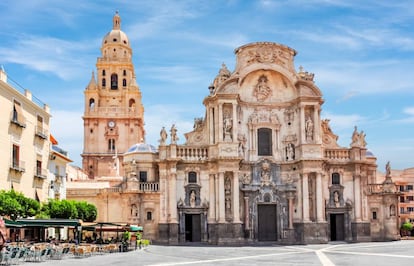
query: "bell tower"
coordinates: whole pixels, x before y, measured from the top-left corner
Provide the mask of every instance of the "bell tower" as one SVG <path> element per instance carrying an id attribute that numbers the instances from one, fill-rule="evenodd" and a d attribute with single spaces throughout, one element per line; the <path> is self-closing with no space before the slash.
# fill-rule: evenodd
<path id="1" fill-rule="evenodd" d="M 82 155 L 82 166 L 91 179 L 104 176 L 123 176 L 123 168 L 121 164 L 123 155 L 131 146 L 139 142 L 144 142 L 145 137 L 144 124 L 144 111 L 141 92 L 137 84 L 132 59 L 132 51 L 127 35 L 121 29 L 121 19 L 117 11 L 113 18 L 113 29 L 104 36 L 101 47 L 101 57 L 97 58 L 96 69 L 96 76 L 93 71 L 91 79 L 84 92 L 84 146 Z"/>

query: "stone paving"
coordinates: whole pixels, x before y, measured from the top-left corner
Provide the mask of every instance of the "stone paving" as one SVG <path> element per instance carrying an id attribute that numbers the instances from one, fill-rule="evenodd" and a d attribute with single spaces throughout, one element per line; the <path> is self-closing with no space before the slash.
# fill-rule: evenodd
<path id="1" fill-rule="evenodd" d="M 85 258 L 67 258 L 59 261 L 51 260 L 34 264 L 39 265 L 79 266 L 108 265 L 136 265 L 159 266 L 188 265 L 258 265 L 300 265 L 345 266 L 368 265 L 372 266 L 405 265 L 414 265 L 414 241 L 404 240 L 392 242 L 377 242 L 352 244 L 344 243 L 332 243 L 324 245 L 305 245 L 283 246 L 276 245 L 242 246 L 237 247 L 227 246 L 194 245 L 182 246 L 172 246 L 152 245 L 145 249 L 123 253 L 116 253 L 101 255 L 96 255 Z M 25 266 L 35 263 L 24 263 Z"/>

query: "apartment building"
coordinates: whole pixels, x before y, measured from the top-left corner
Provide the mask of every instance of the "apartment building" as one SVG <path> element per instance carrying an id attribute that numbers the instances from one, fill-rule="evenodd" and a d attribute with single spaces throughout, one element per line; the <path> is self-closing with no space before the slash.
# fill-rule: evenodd
<path id="1" fill-rule="evenodd" d="M 1 67 L 0 72 L 0 115 L 0 158 L 0 189 L 7 190 L 13 189 L 16 191 L 21 192 L 27 197 L 35 199 L 42 202 L 48 199 L 48 189 L 50 185 L 48 179 L 48 165 L 50 154 L 49 125 L 51 116 L 49 106 L 43 103 L 39 100 L 28 90 L 21 88 L 13 80 L 9 79 L 3 67 Z"/>

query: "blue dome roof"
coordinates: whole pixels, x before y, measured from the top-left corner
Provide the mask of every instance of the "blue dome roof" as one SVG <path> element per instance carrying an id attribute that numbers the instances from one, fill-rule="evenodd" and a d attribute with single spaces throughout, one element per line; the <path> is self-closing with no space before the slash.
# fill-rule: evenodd
<path id="1" fill-rule="evenodd" d="M 157 149 L 153 146 L 149 144 L 143 143 L 139 143 L 135 144 L 128 149 L 127 153 L 131 153 L 135 152 L 142 153 L 148 152 L 155 153 L 157 152 Z"/>
<path id="2" fill-rule="evenodd" d="M 375 157 L 375 155 L 369 150 L 367 150 L 366 153 L 366 157 Z"/>

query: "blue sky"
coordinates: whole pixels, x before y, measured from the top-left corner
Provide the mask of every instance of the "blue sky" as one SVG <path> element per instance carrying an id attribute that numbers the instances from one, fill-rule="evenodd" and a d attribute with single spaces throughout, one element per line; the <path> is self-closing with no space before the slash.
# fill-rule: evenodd
<path id="1" fill-rule="evenodd" d="M 223 62 L 233 71 L 235 63 L 234 49 L 249 42 L 268 41 L 284 44 L 296 50 L 295 67 L 303 66 L 305 70 L 314 73 L 316 85 L 323 91 L 325 102 L 322 107 L 322 117 L 330 119 L 331 128 L 339 137 L 339 145 L 349 147 L 354 126 L 365 132 L 369 150 L 377 156 L 379 169 L 383 171 L 386 162 L 390 161 L 393 169 L 414 168 L 414 86 L 412 81 L 414 66 L 414 1 L 350 0 L 262 0 L 252 1 L 232 0 L 156 1 L 60 0 L 0 1 L 0 62 L 10 77 L 51 107 L 52 118 L 51 122 L 52 132 L 59 142 L 59 146 L 68 151 L 75 165 L 81 165 L 80 153 L 83 147 L 83 122 L 81 117 L 84 110 L 83 92 L 89 81 L 100 53 L 101 42 L 105 34 L 112 29 L 112 16 L 119 9 L 122 30 L 128 35 L 134 53 L 133 58 L 137 80 L 144 97 L 146 142 L 158 146 L 159 132 L 162 126 L 169 128 L 174 122 L 181 136 L 179 143 L 183 143 L 185 139 L 182 134 L 192 130 L 194 117 L 204 117 L 203 98 L 208 95 L 208 87 L 215 77 Z"/>

